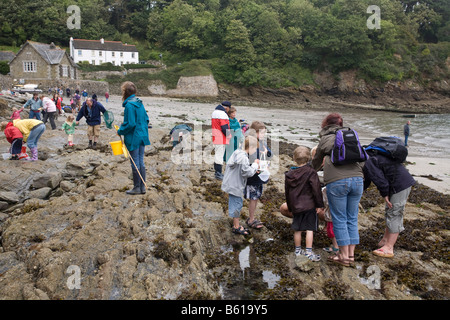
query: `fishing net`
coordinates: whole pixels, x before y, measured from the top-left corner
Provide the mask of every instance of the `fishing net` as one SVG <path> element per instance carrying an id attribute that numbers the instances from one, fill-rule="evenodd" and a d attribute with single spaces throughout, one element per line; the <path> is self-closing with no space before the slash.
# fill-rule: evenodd
<path id="1" fill-rule="evenodd" d="M 114 114 L 110 111 L 106 111 L 103 115 L 103 116 L 106 126 L 108 129 L 112 129 L 112 125 L 114 121 Z"/>

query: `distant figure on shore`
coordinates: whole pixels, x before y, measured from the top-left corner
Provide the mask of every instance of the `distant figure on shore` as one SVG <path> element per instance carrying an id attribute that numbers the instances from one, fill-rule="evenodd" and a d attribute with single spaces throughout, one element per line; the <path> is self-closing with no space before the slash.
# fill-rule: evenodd
<path id="1" fill-rule="evenodd" d="M 108 103 L 109 98 L 109 94 L 107 91 L 105 94 L 106 102 Z"/>
<path id="2" fill-rule="evenodd" d="M 408 138 L 410 134 L 410 126 L 411 122 L 410 121 L 406 121 L 408 122 L 404 125 L 404 130 L 405 142 L 405 146 L 408 146 Z"/>
<path id="3" fill-rule="evenodd" d="M 384 235 L 382 239 L 378 244 L 379 248 L 373 251 L 375 255 L 388 258 L 394 257 L 394 246 L 397 240 L 399 233 L 405 229 L 403 225 L 403 219 L 405 206 L 412 187 L 415 183 L 414 179 L 403 164 L 385 155 L 381 152 L 373 150 L 368 150 L 369 158 L 366 162 L 363 169 L 364 175 L 364 188 L 367 189 L 373 181 L 379 192 L 386 202 L 385 211 L 385 215 L 386 227 Z"/>

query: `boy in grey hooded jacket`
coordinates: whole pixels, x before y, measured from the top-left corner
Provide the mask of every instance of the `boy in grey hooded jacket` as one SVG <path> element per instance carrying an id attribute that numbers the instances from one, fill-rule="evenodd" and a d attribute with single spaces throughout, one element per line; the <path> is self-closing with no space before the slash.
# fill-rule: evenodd
<path id="1" fill-rule="evenodd" d="M 229 209 L 229 215 L 233 220 L 232 232 L 237 234 L 248 235 L 249 233 L 239 222 L 240 212 L 243 205 L 243 194 L 247 179 L 255 174 L 259 166 L 259 161 L 257 158 L 254 163 L 250 165 L 248 155 L 256 152 L 257 144 L 258 144 L 256 138 L 250 136 L 245 139 L 244 146 L 244 150 L 240 149 L 235 150 L 227 162 L 226 168 L 222 183 L 222 190 L 229 194 L 229 201 L 228 205 Z"/>

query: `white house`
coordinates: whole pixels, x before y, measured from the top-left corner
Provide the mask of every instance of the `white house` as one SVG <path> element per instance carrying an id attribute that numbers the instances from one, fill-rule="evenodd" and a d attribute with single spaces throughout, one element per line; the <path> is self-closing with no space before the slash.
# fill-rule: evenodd
<path id="1" fill-rule="evenodd" d="M 70 54 L 75 63 L 86 61 L 93 65 L 100 65 L 104 63 L 112 63 L 113 65 L 120 66 L 124 64 L 130 64 L 139 63 L 139 54 L 135 45 L 124 44 L 119 41 L 105 41 L 104 39 L 96 40 L 74 39 L 71 36 L 70 41 Z"/>

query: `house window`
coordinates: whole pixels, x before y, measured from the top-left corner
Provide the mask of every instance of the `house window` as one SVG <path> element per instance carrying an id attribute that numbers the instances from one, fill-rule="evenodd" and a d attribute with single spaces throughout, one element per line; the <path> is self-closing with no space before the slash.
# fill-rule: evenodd
<path id="1" fill-rule="evenodd" d="M 101 58 L 102 55 L 102 51 L 99 51 L 99 55 Z"/>
<path id="2" fill-rule="evenodd" d="M 132 54 L 132 58 L 135 58 L 135 53 L 133 52 Z"/>
<path id="3" fill-rule="evenodd" d="M 91 52 L 91 56 L 95 56 L 95 50 L 92 50 Z"/>
<path id="4" fill-rule="evenodd" d="M 112 57 L 115 57 L 115 52 L 112 52 Z"/>
<path id="5" fill-rule="evenodd" d="M 24 72 L 36 72 L 37 70 L 36 66 L 36 62 L 34 61 L 24 61 L 23 64 Z"/>
<path id="6" fill-rule="evenodd" d="M 68 77 L 69 75 L 69 73 L 68 66 L 62 66 L 62 76 L 64 77 Z"/>
<path id="7" fill-rule="evenodd" d="M 78 50 L 78 56 L 82 56 L 82 50 Z"/>
<path id="8" fill-rule="evenodd" d="M 123 52 L 120 52 L 120 57 L 123 57 Z"/>

